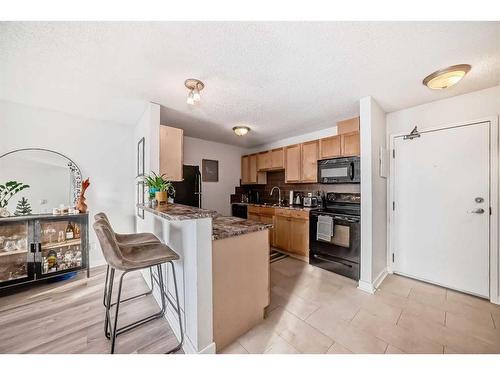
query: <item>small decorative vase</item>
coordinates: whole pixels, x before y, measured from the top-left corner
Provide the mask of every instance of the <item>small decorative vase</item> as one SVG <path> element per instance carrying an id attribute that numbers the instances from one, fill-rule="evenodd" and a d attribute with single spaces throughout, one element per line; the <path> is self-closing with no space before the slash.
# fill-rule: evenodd
<path id="1" fill-rule="evenodd" d="M 75 208 L 81 213 L 86 213 L 88 208 L 85 202 L 86 198 L 84 196 L 85 192 L 90 185 L 89 178 L 85 179 L 82 184 L 82 189 L 80 193 L 79 197 L 76 203 Z"/>
<path id="2" fill-rule="evenodd" d="M 168 198 L 168 193 L 165 191 L 159 191 L 155 192 L 155 198 L 158 202 L 160 204 L 164 204 L 167 202 Z"/>
<path id="3" fill-rule="evenodd" d="M 86 199 L 83 195 L 81 193 L 75 206 L 75 208 L 81 213 L 86 213 L 88 208 L 88 207 L 85 202 L 86 200 Z"/>

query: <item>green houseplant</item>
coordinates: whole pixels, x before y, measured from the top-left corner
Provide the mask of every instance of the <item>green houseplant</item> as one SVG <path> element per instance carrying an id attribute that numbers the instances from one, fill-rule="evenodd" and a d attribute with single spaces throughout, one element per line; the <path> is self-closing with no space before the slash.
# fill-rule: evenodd
<path id="1" fill-rule="evenodd" d="M 151 172 L 151 174 L 145 177 L 145 183 L 149 190 L 150 198 L 155 198 L 159 203 L 163 203 L 167 202 L 169 196 L 175 196 L 175 189 L 173 186 L 172 182 L 165 179 L 164 174 L 160 175 L 156 174 L 155 172 Z"/>

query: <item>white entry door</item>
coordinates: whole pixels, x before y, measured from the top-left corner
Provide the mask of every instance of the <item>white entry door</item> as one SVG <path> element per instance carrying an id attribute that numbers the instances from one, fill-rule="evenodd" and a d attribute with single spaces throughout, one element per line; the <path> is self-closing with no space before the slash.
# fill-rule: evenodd
<path id="1" fill-rule="evenodd" d="M 394 271 L 398 273 L 461 291 L 489 298 L 489 271 L 490 143 L 490 121 L 465 126 L 455 127 L 421 133 L 421 137 L 408 140 L 398 137 L 394 139 L 395 158 L 394 163 L 394 247 Z"/>

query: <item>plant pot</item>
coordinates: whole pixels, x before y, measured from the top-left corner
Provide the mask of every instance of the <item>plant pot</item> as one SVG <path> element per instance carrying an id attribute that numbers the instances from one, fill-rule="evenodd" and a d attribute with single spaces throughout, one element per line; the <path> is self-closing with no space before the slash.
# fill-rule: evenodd
<path id="1" fill-rule="evenodd" d="M 168 192 L 164 191 L 159 191 L 155 192 L 155 198 L 158 202 L 160 204 L 164 204 L 167 202 L 168 198 Z"/>

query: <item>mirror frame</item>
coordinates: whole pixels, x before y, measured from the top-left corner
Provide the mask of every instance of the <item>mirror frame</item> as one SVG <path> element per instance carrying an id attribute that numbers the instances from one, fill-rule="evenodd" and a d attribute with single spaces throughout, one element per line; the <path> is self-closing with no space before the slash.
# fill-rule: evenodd
<path id="1" fill-rule="evenodd" d="M 18 149 L 10 151 L 1 155 L 0 154 L 0 159 L 11 154 L 23 151 L 44 151 L 53 153 L 63 157 L 68 160 L 68 166 L 70 170 L 72 178 L 71 180 L 72 188 L 73 201 L 73 205 L 75 205 L 77 201 L 81 191 L 82 181 L 82 176 L 81 171 L 78 165 L 71 159 L 65 155 L 59 152 L 53 150 L 41 148 L 21 148 L 23 149 Z"/>

